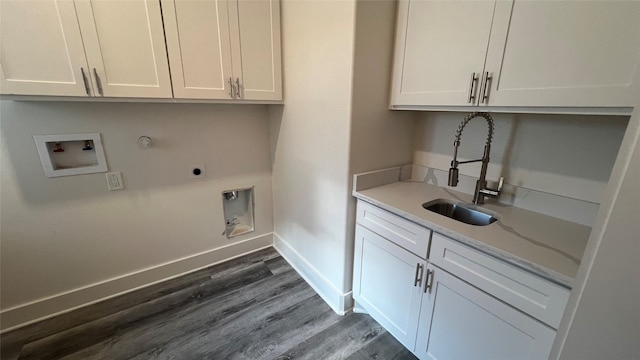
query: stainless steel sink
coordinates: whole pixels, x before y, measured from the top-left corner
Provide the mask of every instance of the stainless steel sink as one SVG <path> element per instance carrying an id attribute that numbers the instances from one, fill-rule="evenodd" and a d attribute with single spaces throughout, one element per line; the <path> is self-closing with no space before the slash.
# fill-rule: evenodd
<path id="1" fill-rule="evenodd" d="M 473 205 L 460 202 L 455 202 L 445 199 L 437 199 L 423 204 L 422 205 L 425 209 L 453 219 L 464 223 L 479 226 L 486 226 L 498 220 L 497 215 L 495 216 L 480 210 Z"/>

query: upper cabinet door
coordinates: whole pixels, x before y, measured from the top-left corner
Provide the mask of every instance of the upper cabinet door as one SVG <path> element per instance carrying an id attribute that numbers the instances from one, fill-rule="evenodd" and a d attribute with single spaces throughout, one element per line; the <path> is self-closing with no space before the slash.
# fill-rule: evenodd
<path id="1" fill-rule="evenodd" d="M 279 0 L 238 0 L 229 2 L 229 16 L 233 64 L 233 71 L 236 82 L 238 98 L 245 100 L 282 100 L 281 50 L 280 33 L 280 7 Z"/>
<path id="2" fill-rule="evenodd" d="M 495 1 L 467 1 L 401 0 L 399 4 L 392 97 L 392 105 L 473 105 L 477 103 L 478 91 L 491 29 Z"/>
<path id="3" fill-rule="evenodd" d="M 633 107 L 636 100 L 633 96 L 633 79 L 640 62 L 640 1 L 510 1 L 498 1 L 487 57 L 486 71 L 491 75 L 488 105 L 503 106 L 559 106 L 582 107 Z"/>
<path id="4" fill-rule="evenodd" d="M 76 0 L 76 7 L 81 28 L 88 62 L 91 68 L 91 73 L 94 83 L 94 89 L 98 95 L 109 97 L 172 98 L 172 93 L 160 6 L 159 1 L 147 0 Z"/>
<path id="5" fill-rule="evenodd" d="M 88 69 L 73 1 L 32 1 L 0 0 L 0 12 L 2 19 L 0 23 L 0 92 L 4 94 L 31 95 L 87 96 L 91 85 L 83 80 L 83 70 L 88 77 Z"/>
<path id="6" fill-rule="evenodd" d="M 175 98 L 216 99 L 233 99 L 235 95 L 231 85 L 235 80 L 232 73 L 230 40 L 228 20 L 228 0 L 223 0 L 162 0 L 164 24 L 171 70 L 174 93 Z"/>

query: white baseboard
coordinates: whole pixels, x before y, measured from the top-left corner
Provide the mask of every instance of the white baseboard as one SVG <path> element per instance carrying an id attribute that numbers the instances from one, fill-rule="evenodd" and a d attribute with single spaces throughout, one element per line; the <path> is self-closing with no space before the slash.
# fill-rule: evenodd
<path id="1" fill-rule="evenodd" d="M 273 234 L 269 233 L 249 239 L 175 260 L 103 281 L 3 310 L 0 314 L 0 324 L 2 333 L 21 327 L 117 296 L 189 273 L 271 246 L 273 242 Z"/>
<path id="2" fill-rule="evenodd" d="M 352 292 L 343 293 L 338 289 L 319 271 L 289 244 L 276 233 L 274 231 L 273 236 L 273 246 L 280 254 L 296 271 L 318 294 L 338 315 L 345 315 L 352 311 L 353 303 Z"/>

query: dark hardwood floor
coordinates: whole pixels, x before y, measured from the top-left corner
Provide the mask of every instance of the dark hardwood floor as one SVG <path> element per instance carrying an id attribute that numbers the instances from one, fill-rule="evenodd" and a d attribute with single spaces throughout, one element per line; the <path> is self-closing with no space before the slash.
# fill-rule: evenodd
<path id="1" fill-rule="evenodd" d="M 86 307 L 1 335 L 1 360 L 58 359 L 265 359 L 283 360 L 304 359 L 320 360 L 327 359 L 415 359 L 415 357 L 369 316 L 364 314 L 337 315 L 273 249 L 268 249 Z"/>

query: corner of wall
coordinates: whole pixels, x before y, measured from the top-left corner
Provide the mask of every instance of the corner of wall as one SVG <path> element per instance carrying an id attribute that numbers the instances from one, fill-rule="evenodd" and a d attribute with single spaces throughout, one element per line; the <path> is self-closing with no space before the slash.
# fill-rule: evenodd
<path id="1" fill-rule="evenodd" d="M 611 177 L 605 189 L 603 200 L 594 225 L 562 320 L 560 324 L 551 354 L 549 359 L 577 359 L 586 356 L 597 358 L 626 358 L 631 354 L 638 355 L 637 335 L 640 325 L 633 317 L 633 312 L 637 313 L 637 305 L 640 295 L 638 282 L 635 281 L 637 266 L 637 235 L 638 224 L 629 216 L 637 205 L 637 180 L 640 176 L 640 162 L 636 161 L 640 156 L 640 108 L 636 107 L 630 121 L 612 172 Z M 614 308 L 603 309 L 611 305 L 611 294 L 615 294 Z M 611 340 L 604 340 L 606 336 L 611 336 Z M 594 342 L 594 337 L 602 340 Z M 622 280 L 632 278 L 631 282 Z"/>
<path id="2" fill-rule="evenodd" d="M 324 276 L 320 270 L 315 267 L 308 261 L 288 243 L 275 232 L 273 237 L 274 243 L 274 247 L 281 255 L 296 271 L 318 294 L 332 309 L 335 312 L 340 315 L 344 315 L 350 312 L 353 307 L 353 300 L 351 291 L 344 293 L 338 289 Z"/>

